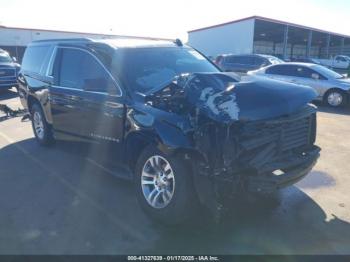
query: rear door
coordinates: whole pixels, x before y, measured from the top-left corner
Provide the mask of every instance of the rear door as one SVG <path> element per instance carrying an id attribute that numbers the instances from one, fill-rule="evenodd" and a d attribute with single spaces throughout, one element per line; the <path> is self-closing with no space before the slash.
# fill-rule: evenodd
<path id="1" fill-rule="evenodd" d="M 284 81 L 294 83 L 298 82 L 297 81 L 297 68 L 295 65 L 281 64 L 279 65 L 275 65 L 267 68 L 265 72 L 266 76 L 273 79 Z"/>
<path id="2" fill-rule="evenodd" d="M 296 83 L 312 87 L 318 94 L 321 97 L 328 88 L 328 85 L 327 78 L 320 74 L 314 70 L 308 67 L 303 66 L 299 66 L 296 68 L 296 72 L 298 76 L 296 79 Z"/>

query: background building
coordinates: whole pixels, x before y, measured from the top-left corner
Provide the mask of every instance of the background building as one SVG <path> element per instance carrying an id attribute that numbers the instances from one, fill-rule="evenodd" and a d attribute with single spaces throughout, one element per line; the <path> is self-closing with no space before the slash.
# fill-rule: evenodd
<path id="1" fill-rule="evenodd" d="M 343 35 L 313 28 L 258 16 L 254 16 L 226 23 L 189 31 L 189 44 L 200 51 L 209 56 L 215 56 L 221 54 L 249 54 L 254 53 L 275 55 L 285 58 L 298 58 L 302 57 L 323 58 L 328 58 L 335 55 L 350 55 L 350 36 Z"/>
<path id="2" fill-rule="evenodd" d="M 76 38 L 87 37 L 100 39 L 101 38 L 125 38 L 129 37 L 145 39 L 154 39 L 156 38 L 144 37 L 126 36 L 107 34 L 101 34 L 87 33 L 77 32 L 57 31 L 53 30 L 31 29 L 8 27 L 0 26 L 0 48 L 5 50 L 9 52 L 11 56 L 16 57 L 19 62 L 21 62 L 26 46 L 31 42 L 37 40 L 49 39 L 66 38 Z"/>

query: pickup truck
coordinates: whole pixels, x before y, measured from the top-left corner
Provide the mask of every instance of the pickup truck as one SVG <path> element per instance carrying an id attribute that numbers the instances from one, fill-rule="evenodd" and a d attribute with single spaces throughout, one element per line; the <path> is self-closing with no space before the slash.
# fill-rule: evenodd
<path id="1" fill-rule="evenodd" d="M 318 62 L 322 65 L 330 68 L 339 69 L 348 69 L 350 66 L 350 57 L 343 55 L 338 55 L 336 56 L 335 56 L 331 59 L 317 59 Z"/>
<path id="2" fill-rule="evenodd" d="M 13 87 L 17 87 L 17 74 L 19 70 L 20 66 L 18 63 L 16 63 L 15 59 L 10 57 L 9 53 L 4 50 L 0 49 L 0 90 L 8 89 Z"/>
<path id="3" fill-rule="evenodd" d="M 40 145 L 50 145 L 56 140 L 69 140 L 91 146 L 86 152 L 91 155 L 106 158 L 106 163 L 122 165 L 128 172 L 114 174 L 134 181 L 136 196 L 142 208 L 151 216 L 165 223 L 172 224 L 180 223 L 191 217 L 201 205 L 216 213 L 233 200 L 248 194 L 270 195 L 283 187 L 293 184 L 308 174 L 318 159 L 320 148 L 315 145 L 316 131 L 316 109 L 308 103 L 317 95 L 311 88 L 270 80 L 262 80 L 254 82 L 244 82 L 231 73 L 224 73 L 203 55 L 180 41 L 171 41 L 128 39 L 95 40 L 89 39 L 63 39 L 33 42 L 27 47 L 19 77 L 21 103 L 30 113 L 34 135 Z"/>

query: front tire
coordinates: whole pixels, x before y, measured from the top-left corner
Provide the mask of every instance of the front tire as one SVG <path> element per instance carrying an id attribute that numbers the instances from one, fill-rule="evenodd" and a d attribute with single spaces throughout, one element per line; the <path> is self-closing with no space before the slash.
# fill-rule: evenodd
<path id="1" fill-rule="evenodd" d="M 153 146 L 148 146 L 141 154 L 136 164 L 135 187 L 138 200 L 141 206 L 146 213 L 153 218 L 165 224 L 172 225 L 183 223 L 192 217 L 197 206 L 197 200 L 193 184 L 191 175 L 185 161 L 178 157 L 165 155 Z"/>
<path id="2" fill-rule="evenodd" d="M 32 106 L 31 110 L 31 114 L 32 126 L 34 134 L 36 138 L 36 139 L 40 145 L 47 146 L 53 144 L 54 140 L 52 132 L 52 128 L 50 124 L 47 123 L 45 116 L 41 107 L 36 103 Z"/>
<path id="3" fill-rule="evenodd" d="M 336 108 L 336 107 L 340 107 L 345 106 L 345 105 L 347 102 L 347 98 L 346 93 L 341 90 L 334 89 L 330 89 L 326 94 L 324 99 L 328 106 Z"/>

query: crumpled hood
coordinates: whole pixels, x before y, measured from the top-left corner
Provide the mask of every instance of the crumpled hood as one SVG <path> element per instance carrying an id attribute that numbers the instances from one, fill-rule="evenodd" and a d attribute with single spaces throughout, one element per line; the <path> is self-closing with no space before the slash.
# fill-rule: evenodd
<path id="1" fill-rule="evenodd" d="M 304 86 L 266 79 L 256 79 L 252 81 L 240 81 L 229 74 L 225 73 L 195 73 L 176 77 L 171 83 L 163 87 L 163 90 L 170 89 L 166 87 L 174 86 L 183 93 L 184 99 L 191 108 L 218 122 L 228 123 L 240 120 L 245 121 L 263 120 L 290 114 L 297 111 L 316 98 L 317 94 L 312 88 Z M 169 97 L 177 97 L 180 95 L 168 94 L 165 99 L 169 99 Z"/>
<path id="2" fill-rule="evenodd" d="M 318 94 L 310 87 L 266 79 L 260 79 L 252 82 L 242 82 L 235 85 L 235 92 L 238 106 L 240 110 L 239 117 L 240 120 L 259 120 L 277 117 L 294 113 L 316 98 Z"/>

